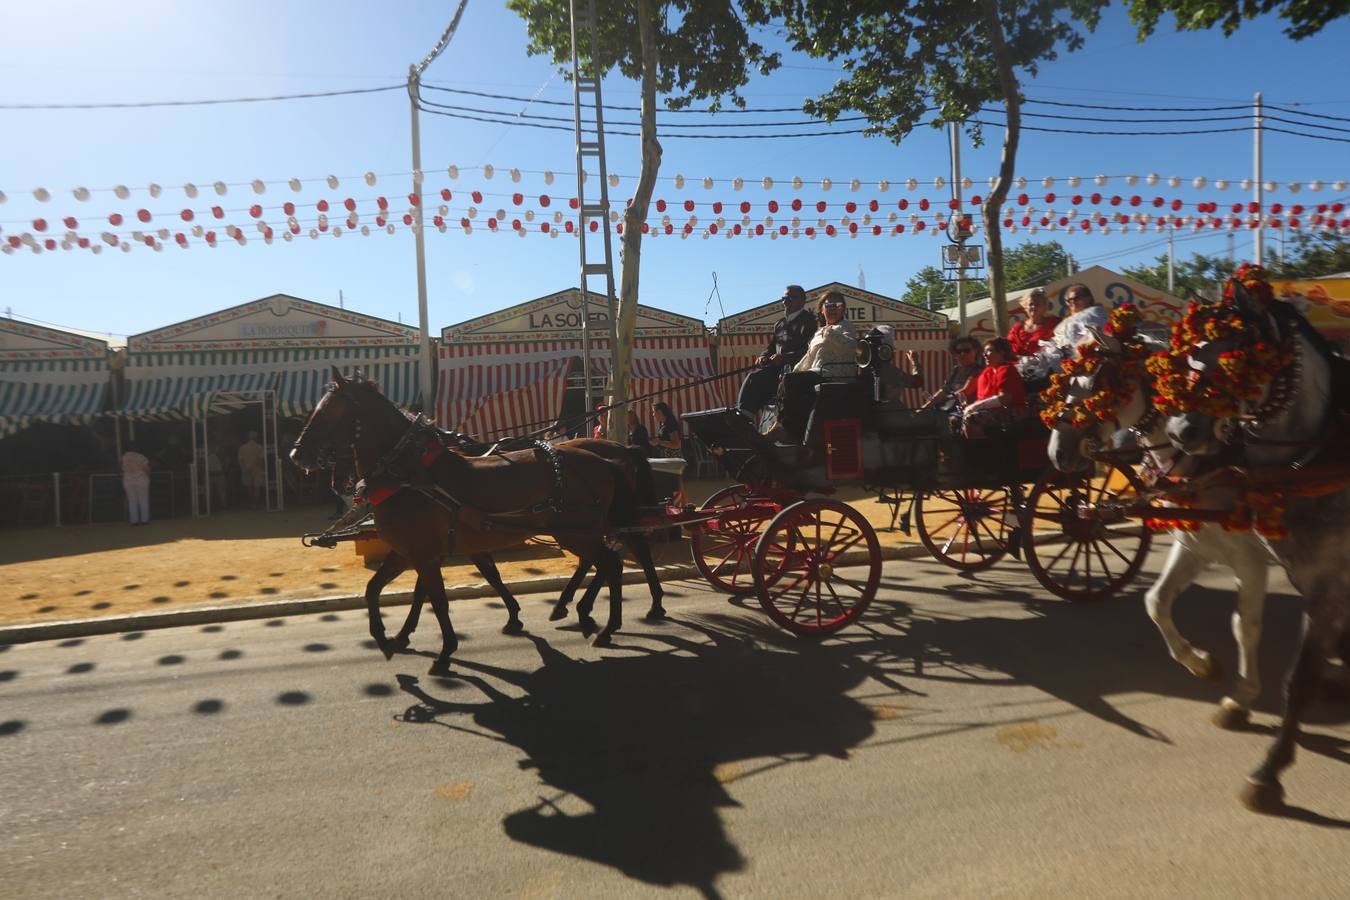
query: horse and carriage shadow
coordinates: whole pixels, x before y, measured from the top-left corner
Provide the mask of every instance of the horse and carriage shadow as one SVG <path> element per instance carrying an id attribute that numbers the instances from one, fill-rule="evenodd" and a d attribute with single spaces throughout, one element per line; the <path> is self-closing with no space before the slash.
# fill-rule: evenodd
<path id="1" fill-rule="evenodd" d="M 737 596 L 754 596 L 771 621 L 797 636 L 824 637 L 864 618 L 882 576 L 879 546 L 870 522 L 853 508 L 828 496 L 840 486 L 861 484 L 910 494 L 921 540 L 943 564 L 969 571 L 986 570 L 1004 556 L 1022 554 L 1037 581 L 1059 597 L 1096 600 L 1117 593 L 1140 572 L 1157 521 L 1178 521 L 1174 506 L 1121 455 L 1093 453 L 1084 467 L 1061 448 L 1092 443 L 1069 419 L 1055 421 L 1051 431 L 1025 425 L 978 440 L 959 439 L 932 417 L 894 407 L 854 385 L 822 386 L 803 441 L 785 446 L 768 441 L 735 409 L 686 414 L 693 432 L 737 483 L 695 509 L 670 507 L 654 496 L 645 459 L 620 445 L 581 447 L 574 442 L 490 446 L 479 455 L 467 454 L 468 445 L 395 408 L 367 383 L 334 373 L 334 381 L 293 450 L 292 459 L 311 469 L 328 462 L 366 479 L 376 528 L 400 559 L 391 572 L 412 566 L 419 576 L 412 616 L 396 640 L 385 637 L 378 613 L 378 592 L 392 575 L 377 573 L 367 593 L 372 634 L 388 654 L 405 646 L 422 598 L 432 603 L 444 640 L 432 672 L 446 673 L 456 644 L 438 566 L 448 551 L 489 556 L 536 534 L 548 534 L 581 560 L 577 580 L 593 565 L 598 578 L 576 609 L 583 629 L 602 645 L 612 642 L 622 625 L 620 545 L 642 560 L 647 532 L 683 525 L 690 535 L 696 565 L 714 587 Z M 1305 522 L 1302 501 L 1290 501 L 1291 529 L 1306 538 L 1286 543 L 1315 549 L 1281 556 L 1309 609 L 1298 663 L 1285 701 L 1285 719 L 1267 761 L 1244 788 L 1244 802 L 1257 809 L 1278 809 L 1283 801 L 1277 773 L 1291 761 L 1299 714 L 1306 708 L 1324 658 L 1346 653 L 1344 571 L 1326 570 L 1350 497 L 1342 486 L 1316 501 Z M 1306 373 L 1329 384 L 1334 362 L 1310 342 L 1298 370 L 1282 376 L 1281 407 L 1265 424 L 1268 449 L 1315 443 L 1302 416 L 1316 416 L 1319 423 L 1338 414 L 1328 391 L 1304 390 L 1310 401 L 1298 400 Z M 603 629 L 590 620 L 591 601 L 602 582 L 609 587 L 610 615 Z M 652 620 L 665 617 L 659 580 L 648 565 Z M 509 612 L 506 632 L 521 630 L 517 604 L 503 591 Z M 1173 653 L 1196 674 L 1213 675 L 1179 651 L 1165 628 Z M 1153 602 L 1149 609 L 1161 626 L 1170 616 L 1170 603 Z M 1094 395 L 1098 379 L 1091 379 L 1070 402 L 1083 403 Z M 1180 429 L 1190 413 L 1182 409 L 1166 421 Z M 1296 328 L 1286 340 L 1309 340 Z M 566 595 L 554 616 L 566 615 Z"/>

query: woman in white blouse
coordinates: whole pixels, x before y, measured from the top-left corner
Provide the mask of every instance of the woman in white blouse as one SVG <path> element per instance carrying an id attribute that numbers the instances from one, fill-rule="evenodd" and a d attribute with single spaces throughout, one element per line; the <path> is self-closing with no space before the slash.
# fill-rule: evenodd
<path id="1" fill-rule="evenodd" d="M 811 340 L 803 357 L 783 381 L 784 400 L 780 420 L 788 438 L 801 442 L 815 398 L 815 388 L 824 378 L 823 373 L 840 364 L 854 367 L 852 374 L 856 374 L 857 337 L 852 325 L 845 317 L 847 301 L 839 291 L 826 291 L 819 296 L 817 308 L 818 329 Z"/>

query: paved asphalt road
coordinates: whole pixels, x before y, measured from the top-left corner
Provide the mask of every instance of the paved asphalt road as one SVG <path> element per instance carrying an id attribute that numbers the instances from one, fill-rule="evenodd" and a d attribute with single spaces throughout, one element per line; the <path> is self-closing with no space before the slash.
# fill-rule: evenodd
<path id="1" fill-rule="evenodd" d="M 463 636 L 454 679 L 429 678 L 424 654 L 385 659 L 368 644 L 362 614 L 347 613 L 167 630 L 0 648 L 0 889 L 6 897 L 629 897 L 672 893 L 735 897 L 1029 896 L 1344 897 L 1350 894 L 1350 707 L 1320 704 L 1286 784 L 1292 809 L 1282 818 L 1242 810 L 1234 794 L 1268 744 L 1279 677 L 1298 619 L 1286 582 L 1277 580 L 1262 660 L 1272 678 L 1250 731 L 1222 733 L 1207 721 L 1219 688 L 1195 681 L 1167 658 L 1137 596 L 1091 607 L 1050 600 L 1015 562 L 970 579 L 923 560 L 888 563 L 882 593 L 865 623 L 824 644 L 802 644 L 775 631 L 764 617 L 688 581 L 672 585 L 671 622 L 645 625 L 639 588 L 618 647 L 598 652 L 573 628 L 548 624 L 544 596 L 524 600 L 530 637 L 500 636 L 501 608 L 483 599 L 457 602 L 451 610 Z M 1181 625 L 1232 667 L 1224 576 L 1214 575 L 1182 600 Z M 414 642 L 424 652 L 439 643 L 429 616 Z"/>

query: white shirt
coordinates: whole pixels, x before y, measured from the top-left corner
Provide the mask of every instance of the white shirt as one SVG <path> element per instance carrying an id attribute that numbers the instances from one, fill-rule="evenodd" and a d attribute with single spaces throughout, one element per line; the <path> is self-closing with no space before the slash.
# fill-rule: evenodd
<path id="1" fill-rule="evenodd" d="M 142 454 L 135 451 L 125 451 L 121 459 L 121 466 L 124 486 L 141 486 L 150 484 L 150 461 Z"/>
<path id="2" fill-rule="evenodd" d="M 812 338 L 803 357 L 794 368 L 795 372 L 812 371 L 819 371 L 826 365 L 842 363 L 856 363 L 857 336 L 849 320 L 841 320 L 838 324 L 821 326 Z"/>
<path id="3" fill-rule="evenodd" d="M 1094 305 L 1067 317 L 1056 326 L 1053 336 L 1053 340 L 1056 346 L 1070 350 L 1089 335 L 1089 327 L 1100 329 L 1106 326 L 1109 314 L 1104 306 Z"/>

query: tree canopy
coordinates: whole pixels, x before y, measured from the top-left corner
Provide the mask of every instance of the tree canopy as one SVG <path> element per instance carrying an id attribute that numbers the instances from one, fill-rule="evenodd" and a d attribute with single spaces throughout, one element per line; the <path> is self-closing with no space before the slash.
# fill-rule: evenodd
<path id="1" fill-rule="evenodd" d="M 723 97 L 742 107 L 746 104 L 740 92 L 754 71 L 766 75 L 780 64 L 780 53 L 768 51 L 752 38 L 746 23 L 734 2 L 700 2 L 696 0 L 654 0 L 650 6 L 657 13 L 655 90 L 665 95 L 665 104 L 672 109 L 686 108 L 696 100 L 709 100 L 709 110 L 720 109 Z M 598 60 L 602 74 L 614 69 L 627 78 L 642 80 L 644 61 L 639 33 L 640 5 L 632 0 L 596 0 Z M 529 40 L 526 50 L 529 55 L 546 55 L 570 77 L 571 50 L 570 5 L 568 0 L 508 0 L 507 6 L 526 21 Z M 578 37 L 579 56 L 584 64 L 591 61 L 590 40 Z"/>
<path id="2" fill-rule="evenodd" d="M 1350 3 L 1345 0 L 1129 0 L 1129 16 L 1138 26 L 1141 40 L 1154 32 L 1163 16 L 1169 14 L 1174 15 L 1177 30 L 1203 30 L 1219 25 L 1225 35 L 1232 35 L 1244 21 L 1274 12 L 1287 22 L 1284 33 L 1293 40 L 1299 40 L 1316 34 L 1332 21 L 1350 13 Z"/>
<path id="3" fill-rule="evenodd" d="M 1004 252 L 1004 262 L 1009 290 L 1016 291 L 1046 284 L 1069 275 L 1074 263 L 1063 246 L 1057 241 L 1025 243 Z M 934 309 L 952 308 L 956 305 L 955 285 L 944 280 L 942 270 L 932 265 L 921 269 L 908 280 L 901 298 L 905 302 Z M 982 281 L 967 282 L 968 299 L 978 299 L 989 296 L 988 286 Z M 929 307 L 927 299 L 931 296 L 934 305 Z"/>

